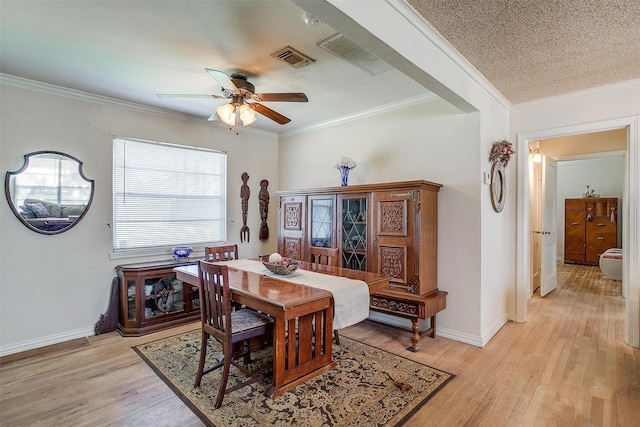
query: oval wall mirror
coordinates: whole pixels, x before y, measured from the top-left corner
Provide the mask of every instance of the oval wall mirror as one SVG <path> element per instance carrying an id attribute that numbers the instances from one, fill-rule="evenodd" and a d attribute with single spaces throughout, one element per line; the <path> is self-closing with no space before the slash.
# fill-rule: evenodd
<path id="1" fill-rule="evenodd" d="M 491 202 L 495 212 L 501 212 L 504 206 L 506 193 L 505 185 L 506 185 L 503 165 L 499 160 L 493 163 L 491 171 L 491 177 L 490 188 Z"/>
<path id="2" fill-rule="evenodd" d="M 69 230 L 82 219 L 90 207 L 94 193 L 94 180 L 86 178 L 82 171 L 83 162 L 72 156 L 64 153 L 53 151 L 40 151 L 26 154 L 23 167 L 15 172 L 7 172 L 5 179 L 5 192 L 7 200 L 13 212 L 20 221 L 30 229 L 42 234 L 57 234 Z"/>

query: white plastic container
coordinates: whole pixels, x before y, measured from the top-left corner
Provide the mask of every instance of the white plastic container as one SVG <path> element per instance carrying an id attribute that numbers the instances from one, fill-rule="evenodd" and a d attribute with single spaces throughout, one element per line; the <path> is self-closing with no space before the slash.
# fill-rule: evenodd
<path id="1" fill-rule="evenodd" d="M 622 280 L 622 269 L 623 253 L 622 249 L 616 248 L 612 248 L 607 250 L 600 255 L 599 266 L 605 278 L 617 280 Z"/>

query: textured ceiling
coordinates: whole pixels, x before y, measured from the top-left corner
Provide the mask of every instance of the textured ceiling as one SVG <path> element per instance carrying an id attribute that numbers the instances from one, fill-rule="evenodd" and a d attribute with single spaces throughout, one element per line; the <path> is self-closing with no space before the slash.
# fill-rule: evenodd
<path id="1" fill-rule="evenodd" d="M 623 81 L 640 78 L 640 0 L 407 0 L 423 17 L 512 103 L 518 103 Z"/>

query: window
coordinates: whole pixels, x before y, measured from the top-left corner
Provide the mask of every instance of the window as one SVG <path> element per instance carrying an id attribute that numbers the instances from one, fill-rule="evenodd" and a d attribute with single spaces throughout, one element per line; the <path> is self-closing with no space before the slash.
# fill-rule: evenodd
<path id="1" fill-rule="evenodd" d="M 115 251 L 216 242 L 226 241 L 226 153 L 210 150 L 129 139 L 115 138 L 113 142 L 113 247 Z"/>

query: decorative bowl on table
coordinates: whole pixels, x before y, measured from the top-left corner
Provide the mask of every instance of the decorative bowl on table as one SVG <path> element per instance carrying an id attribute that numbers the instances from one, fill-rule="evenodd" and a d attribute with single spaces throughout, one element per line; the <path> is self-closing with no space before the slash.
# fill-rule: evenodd
<path id="1" fill-rule="evenodd" d="M 260 260 L 266 268 L 270 271 L 276 274 L 281 275 L 288 275 L 292 273 L 297 270 L 299 265 L 299 261 L 292 259 L 287 258 L 283 258 L 279 263 L 273 263 L 264 258 Z"/>
<path id="2" fill-rule="evenodd" d="M 177 260 L 185 260 L 192 254 L 193 250 L 191 247 L 181 246 L 177 246 L 179 247 L 173 247 L 171 251 L 174 256 Z"/>

